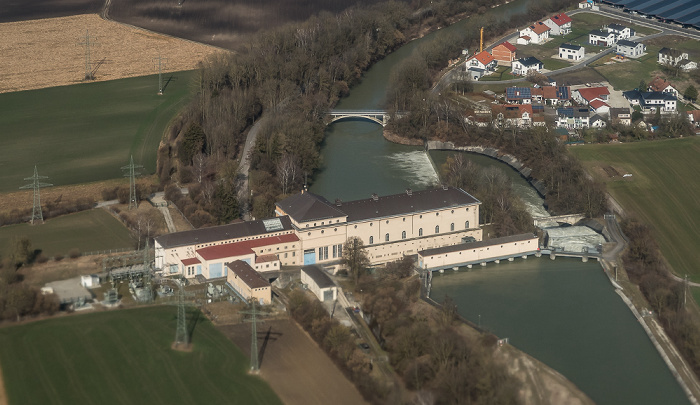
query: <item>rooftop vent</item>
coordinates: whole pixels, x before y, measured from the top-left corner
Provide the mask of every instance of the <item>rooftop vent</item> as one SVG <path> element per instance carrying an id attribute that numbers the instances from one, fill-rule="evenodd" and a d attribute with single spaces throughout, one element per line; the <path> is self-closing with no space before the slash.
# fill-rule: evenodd
<path id="1" fill-rule="evenodd" d="M 372 196 L 372 200 L 374 201 L 378 201 L 378 195 L 375 193 L 373 193 Z"/>
<path id="2" fill-rule="evenodd" d="M 406 190 L 406 194 L 410 196 L 412 195 L 412 190 L 411 188 L 407 188 Z"/>
<path id="3" fill-rule="evenodd" d="M 337 198 L 335 201 L 335 205 L 339 207 L 343 204 L 342 203 L 341 199 Z"/>

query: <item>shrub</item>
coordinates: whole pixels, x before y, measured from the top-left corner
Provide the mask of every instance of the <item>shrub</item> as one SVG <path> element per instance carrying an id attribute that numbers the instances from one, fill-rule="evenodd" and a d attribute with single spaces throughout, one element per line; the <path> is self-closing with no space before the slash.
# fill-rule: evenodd
<path id="1" fill-rule="evenodd" d="M 79 249 L 77 248 L 73 248 L 68 252 L 68 256 L 72 259 L 75 259 L 81 256 L 82 255 Z"/>
<path id="2" fill-rule="evenodd" d="M 55 254 L 53 258 L 54 260 L 54 261 L 58 262 L 62 260 L 63 260 L 64 256 L 61 254 L 56 254 L 56 256 Z"/>

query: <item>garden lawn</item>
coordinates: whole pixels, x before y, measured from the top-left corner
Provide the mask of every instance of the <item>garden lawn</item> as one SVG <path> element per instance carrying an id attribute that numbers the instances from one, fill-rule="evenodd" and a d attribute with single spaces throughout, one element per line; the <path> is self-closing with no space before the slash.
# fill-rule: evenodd
<path id="1" fill-rule="evenodd" d="M 119 168 L 128 164 L 130 155 L 133 155 L 135 163 L 144 166 L 142 173 L 155 173 L 157 148 L 168 124 L 189 99 L 191 92 L 191 81 L 194 71 L 163 74 L 163 81 L 167 84 L 163 95 L 157 95 L 158 75 L 0 94 L 0 163 L 3 169 L 0 173 L 0 192 L 13 191 L 30 182 L 22 179 L 32 176 L 35 164 L 40 175 L 49 176 L 46 182 L 56 185 L 76 184 L 123 177 L 123 171 Z"/>
<path id="2" fill-rule="evenodd" d="M 592 174 L 606 181 L 608 190 L 630 215 L 634 215 L 653 228 L 655 237 L 664 256 L 671 266 L 674 273 L 680 276 L 688 274 L 693 281 L 700 282 L 700 231 L 700 211 L 698 204 L 700 197 L 700 137 L 610 145 L 588 145 L 571 148 L 572 152 L 580 159 Z M 606 166 L 613 166 L 618 172 L 633 174 L 630 178 L 607 178 L 600 168 Z"/>
<path id="3" fill-rule="evenodd" d="M 605 77 L 616 90 L 625 91 L 631 90 L 637 88 L 641 80 L 648 82 L 653 78 L 652 72 L 659 69 L 656 58 L 659 48 L 651 46 L 647 48 L 647 54 L 637 59 L 627 59 L 623 62 L 612 63 L 605 65 L 598 65 L 603 62 L 609 61 L 613 54 L 596 62 L 594 69 L 603 76 Z"/>
<path id="4" fill-rule="evenodd" d="M 44 255 L 51 257 L 60 254 L 65 256 L 71 249 L 77 248 L 83 253 L 93 251 L 115 249 L 133 248 L 135 243 L 126 227 L 118 220 L 103 209 L 92 209 L 47 220 L 44 224 L 39 225 L 19 224 L 0 227 L 0 254 L 5 255 L 9 252 L 13 238 L 25 236 L 31 240 L 33 249 L 39 249 Z"/>
<path id="5" fill-rule="evenodd" d="M 231 404 L 252 405 L 282 404 L 266 382 L 247 374 L 249 361 L 241 351 L 196 310 L 189 310 L 187 326 L 192 329 L 193 350 L 189 353 L 171 350 L 177 322 L 176 306 L 154 307 L 87 314 L 35 322 L 23 325 L 0 328 L 0 358 L 10 405 L 33 404 L 149 404 L 153 405 L 192 404 Z"/>

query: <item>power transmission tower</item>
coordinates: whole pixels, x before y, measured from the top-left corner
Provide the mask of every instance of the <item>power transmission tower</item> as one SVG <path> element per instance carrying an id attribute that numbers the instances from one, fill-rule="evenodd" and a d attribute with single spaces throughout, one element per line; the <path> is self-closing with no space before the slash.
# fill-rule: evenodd
<path id="1" fill-rule="evenodd" d="M 85 47 L 85 80 L 94 80 L 95 78 L 94 73 L 92 69 L 91 58 L 91 47 L 97 44 L 96 42 L 96 37 L 91 37 L 89 34 L 89 30 L 86 30 L 85 37 L 77 44 Z"/>
<path id="2" fill-rule="evenodd" d="M 47 179 L 47 176 L 39 176 L 36 165 L 35 164 L 34 173 L 33 177 L 24 178 L 24 180 L 31 180 L 33 184 L 28 184 L 24 186 L 20 187 L 20 189 L 33 189 L 33 207 L 31 220 L 31 224 L 34 224 L 35 219 L 43 223 L 43 216 L 40 199 L 40 188 L 52 186 L 52 184 L 46 183 L 41 182 L 42 179 Z"/>
<path id="3" fill-rule="evenodd" d="M 161 57 L 159 53 L 159 56 L 157 58 L 153 58 L 154 66 L 154 68 L 158 68 L 159 80 L 158 94 L 161 95 L 163 94 L 163 92 L 162 69 L 167 67 L 167 63 L 168 59 L 166 58 Z"/>
<path id="4" fill-rule="evenodd" d="M 256 374 L 259 370 L 259 357 L 257 341 L 257 322 L 262 322 L 256 318 L 261 315 L 256 310 L 256 302 L 254 298 L 251 298 L 251 303 L 252 309 L 248 311 L 241 311 L 242 314 L 247 314 L 251 316 L 250 318 L 245 320 L 245 322 L 250 322 L 252 325 L 251 351 L 250 358 L 250 371 Z"/>
<path id="5" fill-rule="evenodd" d="M 182 281 L 179 285 L 178 306 L 178 313 L 177 326 L 175 340 L 174 344 L 177 348 L 181 346 L 186 348 L 189 344 L 189 339 L 187 334 L 186 321 L 185 296 L 184 287 Z"/>
<path id="6" fill-rule="evenodd" d="M 130 164 L 120 169 L 129 171 L 123 176 L 130 178 L 130 191 L 129 204 L 128 209 L 137 208 L 138 204 L 136 193 L 135 177 L 139 174 L 135 169 L 142 168 L 142 165 L 135 165 L 133 159 L 133 155 L 131 155 Z"/>
<path id="7" fill-rule="evenodd" d="M 151 272 L 152 269 L 151 264 L 152 263 L 150 255 L 149 241 L 147 238 L 143 254 L 143 271 L 142 279 L 144 287 L 148 292 L 148 296 L 146 300 L 147 303 L 152 303 L 153 299 L 152 277 Z"/>

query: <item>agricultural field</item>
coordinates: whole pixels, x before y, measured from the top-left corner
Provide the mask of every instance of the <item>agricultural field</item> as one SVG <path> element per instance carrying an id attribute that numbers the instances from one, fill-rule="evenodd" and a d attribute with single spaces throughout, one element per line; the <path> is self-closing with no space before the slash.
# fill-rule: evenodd
<path id="1" fill-rule="evenodd" d="M 588 145 L 571 148 L 572 152 L 579 158 L 594 176 L 606 182 L 608 190 L 629 215 L 634 215 L 652 227 L 657 241 L 664 256 L 671 266 L 675 274 L 682 276 L 687 273 L 693 281 L 700 282 L 700 250 L 698 250 L 698 230 L 700 226 L 700 211 L 697 203 L 700 199 L 700 181 L 697 176 L 700 171 L 700 137 L 613 145 Z M 623 178 L 624 173 L 633 176 Z"/>
<path id="2" fill-rule="evenodd" d="M 45 256 L 50 257 L 60 254 L 65 256 L 71 249 L 77 248 L 82 252 L 113 249 L 133 248 L 135 243 L 126 227 L 118 220 L 103 209 L 92 209 L 47 220 L 44 224 L 40 225 L 19 224 L 0 227 L 0 244 L 3 248 L 0 254 L 5 256 L 13 238 L 25 236 L 31 240 L 33 249 L 39 249 Z"/>
<path id="3" fill-rule="evenodd" d="M 160 306 L 71 316 L 0 328 L 0 363 L 3 370 L 5 385 L 10 404 L 94 404 L 98 405 L 119 404 L 281 404 L 280 400 L 263 380 L 247 374 L 249 361 L 241 351 L 196 310 L 188 311 L 188 325 L 191 331 L 193 349 L 190 353 L 171 350 L 177 322 L 175 306 Z"/>
<path id="4" fill-rule="evenodd" d="M 0 164 L 3 169 L 0 175 L 0 192 L 14 191 L 27 183 L 24 178 L 32 176 L 35 164 L 40 175 L 50 176 L 46 181 L 57 186 L 91 182 L 124 177 L 121 167 L 127 165 L 132 154 L 136 164 L 144 165 L 142 174 L 155 173 L 157 148 L 167 126 L 180 109 L 188 102 L 192 89 L 193 71 L 164 74 L 163 78 L 166 85 L 164 95 L 157 95 L 158 75 L 10 93 L 0 94 L 0 128 Z"/>

